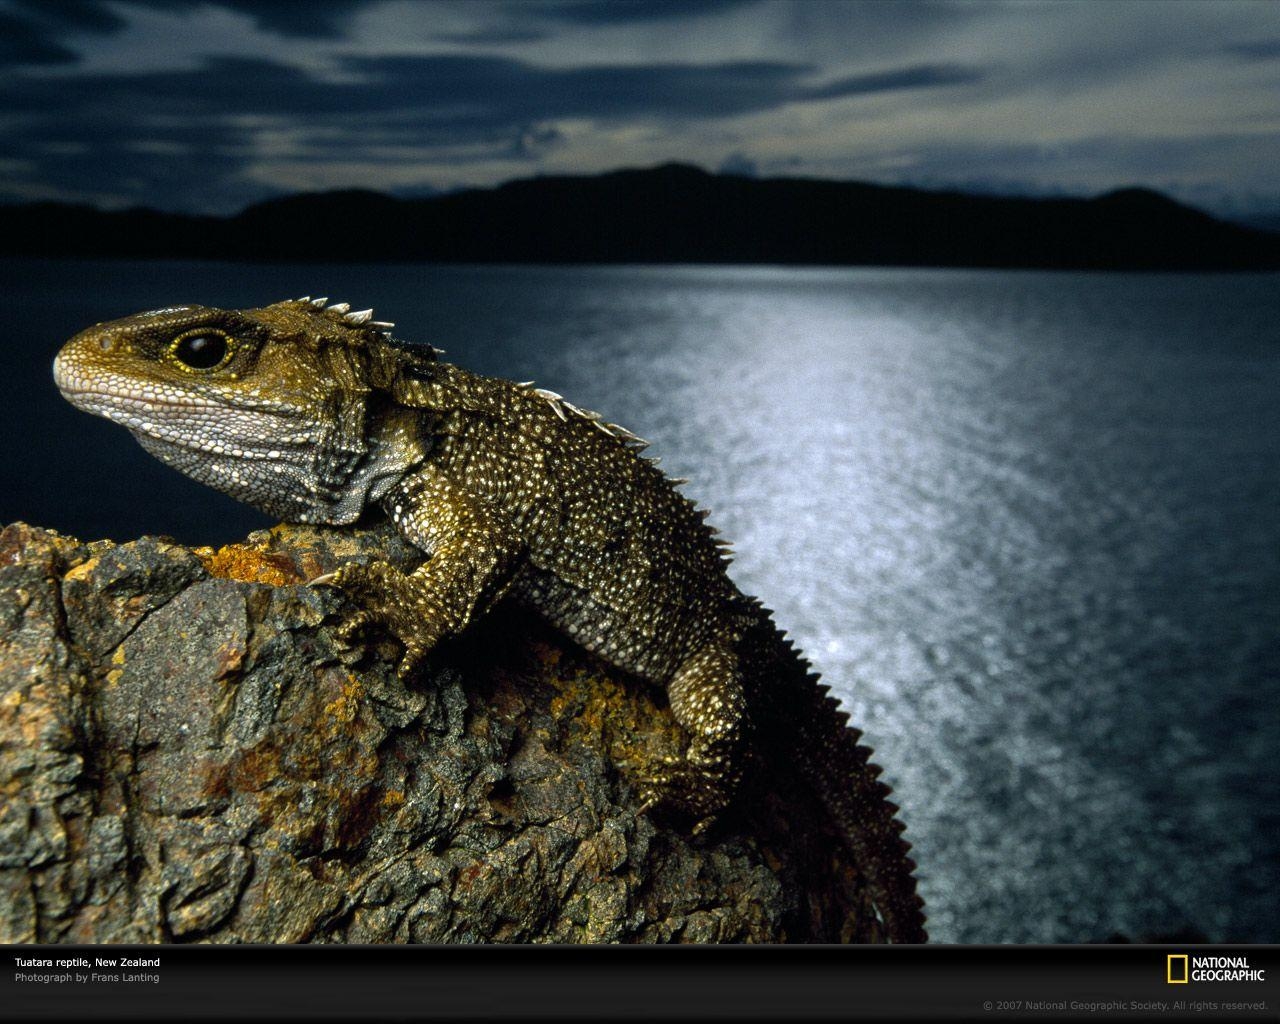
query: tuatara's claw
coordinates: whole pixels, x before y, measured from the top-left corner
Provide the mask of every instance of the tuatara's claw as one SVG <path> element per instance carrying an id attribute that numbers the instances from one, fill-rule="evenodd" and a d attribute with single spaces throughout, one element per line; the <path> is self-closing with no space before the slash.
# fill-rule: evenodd
<path id="1" fill-rule="evenodd" d="M 412 676 L 426 659 L 429 651 L 414 639 L 411 638 L 405 641 L 405 652 L 397 668 L 397 674 L 401 680 L 405 680 Z"/>
<path id="2" fill-rule="evenodd" d="M 728 796 L 718 775 L 702 770 L 684 758 L 664 757 L 657 760 L 655 769 L 644 770 L 638 773 L 641 801 L 637 814 L 646 814 L 655 809 L 668 810 L 684 818 L 696 821 L 691 832 L 695 835 L 702 835 L 715 823 L 718 814 L 728 802 Z"/>
<path id="3" fill-rule="evenodd" d="M 337 633 L 340 639 L 347 643 L 354 643 L 356 639 L 369 625 L 379 623 L 380 617 L 371 610 L 362 610 L 357 612 L 349 619 L 338 626 Z"/>
<path id="4" fill-rule="evenodd" d="M 327 585 L 342 589 L 360 608 L 337 627 L 337 636 L 344 643 L 354 646 L 359 635 L 375 627 L 384 630 L 404 644 L 405 651 L 396 671 L 405 680 L 418 669 L 434 645 L 434 637 L 427 622 L 420 618 L 421 606 L 416 600 L 416 579 L 405 575 L 385 562 L 376 561 L 368 564 L 349 563 L 312 581 L 312 585 Z"/>

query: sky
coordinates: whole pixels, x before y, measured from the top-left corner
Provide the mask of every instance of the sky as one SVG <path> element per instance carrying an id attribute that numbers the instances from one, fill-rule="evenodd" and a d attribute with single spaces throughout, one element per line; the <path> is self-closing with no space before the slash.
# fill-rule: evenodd
<path id="1" fill-rule="evenodd" d="M 277 194 L 356 187 L 414 196 L 544 174 L 584 174 L 677 161 L 748 175 L 819 177 L 1022 195 L 1090 195 L 1133 184 L 1151 187 L 1224 216 L 1280 215 L 1280 3 L 1261 0 L 439 0 L 0 0 L 0 201 L 58 200 L 224 214 Z"/>

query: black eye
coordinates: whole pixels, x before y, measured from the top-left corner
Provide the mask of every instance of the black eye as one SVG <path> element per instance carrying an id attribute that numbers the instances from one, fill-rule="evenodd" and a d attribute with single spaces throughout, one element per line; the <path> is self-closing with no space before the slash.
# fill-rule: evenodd
<path id="1" fill-rule="evenodd" d="M 228 338 L 219 332 L 205 331 L 184 335 L 175 340 L 172 350 L 176 358 L 189 368 L 200 370 L 212 369 L 220 365 L 226 358 L 229 349 Z"/>

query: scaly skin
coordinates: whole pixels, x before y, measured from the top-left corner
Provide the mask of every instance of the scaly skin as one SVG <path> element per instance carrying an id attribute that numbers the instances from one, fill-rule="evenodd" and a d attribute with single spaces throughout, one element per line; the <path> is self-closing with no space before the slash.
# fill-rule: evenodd
<path id="1" fill-rule="evenodd" d="M 694 505 L 641 452 L 643 441 L 545 390 L 476 375 L 437 360 L 434 349 L 393 342 L 386 324 L 327 300 L 298 299 L 242 312 L 181 305 L 90 327 L 67 343 L 54 362 L 56 383 L 72 404 L 126 425 L 150 452 L 187 474 L 273 515 L 293 521 L 348 524 L 368 505 L 382 505 L 405 538 L 429 557 L 409 576 L 384 563 L 346 566 L 320 581 L 343 588 L 360 608 L 339 630 L 348 643 L 368 629 L 386 629 L 405 645 L 400 672 L 408 676 L 439 640 L 458 633 L 504 594 L 532 608 L 578 643 L 620 669 L 665 687 L 673 714 L 689 738 L 684 757 L 649 768 L 641 777 L 645 808 L 661 805 L 705 828 L 733 797 L 749 747 L 797 762 L 830 811 L 867 880 L 890 938 L 898 942 L 925 942 L 924 918 L 895 805 L 835 702 L 773 626 L 769 614 L 730 582 L 723 546 Z"/>

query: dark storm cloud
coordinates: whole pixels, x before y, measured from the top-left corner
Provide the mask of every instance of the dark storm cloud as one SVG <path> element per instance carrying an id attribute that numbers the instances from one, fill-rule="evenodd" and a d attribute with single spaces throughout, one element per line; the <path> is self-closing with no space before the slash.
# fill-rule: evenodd
<path id="1" fill-rule="evenodd" d="M 847 77 L 807 91 L 805 98 L 811 100 L 832 99 L 874 93 L 973 84 L 983 81 L 986 75 L 978 69 L 948 64 L 929 64 L 882 72 Z"/>
<path id="2" fill-rule="evenodd" d="M 80 59 L 79 53 L 68 44 L 67 37 L 74 34 L 110 34 L 120 32 L 129 24 L 114 7 L 102 0 L 12 0 L 8 10 L 0 10 L 0 68 L 73 63 Z M 366 3 L 362 0 L 328 0 L 315 4 L 283 0 L 129 0 L 132 6 L 175 13 L 191 11 L 201 7 L 218 7 L 250 16 L 260 29 L 292 37 L 337 39 L 343 36 L 349 16 Z"/>
<path id="3" fill-rule="evenodd" d="M 222 207 L 228 190 L 245 189 L 240 177 L 251 155 L 249 140 L 240 132 L 206 125 L 187 127 L 154 127 L 135 137 L 123 136 L 109 127 L 78 124 L 74 132 L 60 131 L 56 125 L 16 146 L 11 138 L 0 143 L 0 157 L 18 158 L 36 167 L 41 185 L 70 196 L 87 198 L 113 205 L 152 205 L 193 209 Z M 28 198 L 18 184 L 0 184 L 0 198 L 10 201 Z"/>
<path id="4" fill-rule="evenodd" d="M 301 0 L 130 0 L 130 2 L 157 9 L 180 12 L 202 7 L 219 7 L 249 16 L 260 29 L 288 36 L 304 38 L 339 38 L 345 35 L 349 17 L 360 7 L 368 6 L 366 0 L 320 0 L 316 2 Z"/>
<path id="5" fill-rule="evenodd" d="M 381 108 L 388 102 L 403 109 L 407 97 L 416 113 L 428 122 L 508 122 L 559 117 L 609 118 L 651 116 L 683 118 L 724 116 L 770 108 L 802 97 L 798 79 L 810 70 L 802 65 L 774 62 L 736 62 L 714 65 L 639 65 L 545 68 L 498 56 L 444 56 L 355 59 L 347 64 L 368 77 L 355 100 L 363 108 Z"/>
<path id="6" fill-rule="evenodd" d="M 211 118 L 275 110 L 298 113 L 335 107 L 332 88 L 317 87 L 302 70 L 261 59 L 213 58 L 200 69 L 147 72 L 135 74 L 85 74 L 63 78 L 13 77 L 0 86 L 0 104 L 5 110 L 83 121 L 90 131 L 98 120 L 131 129 L 158 117 L 177 114 Z"/>
<path id="7" fill-rule="evenodd" d="M 271 109 L 265 90 L 292 91 L 295 107 L 302 104 L 308 82 L 300 72 L 267 62 L 219 60 L 198 71 L 175 71 L 128 75 L 90 74 L 60 78 L 11 76 L 0 85 L 0 108 L 19 123 L 0 136 L 0 156 L 30 170 L 24 174 L 9 173 L 9 182 L 0 186 L 0 196 L 10 201 L 28 197 L 36 184 L 40 191 L 117 205 L 124 203 L 193 208 L 226 208 L 228 201 L 262 194 L 242 177 L 255 155 L 254 132 L 235 123 L 235 115 Z"/>
<path id="8" fill-rule="evenodd" d="M 1273 178 L 1244 142 L 1223 142 L 1221 131 L 1252 139 L 1275 119 L 1257 84 L 1280 59 L 1279 22 L 1259 4 L 1171 5 L 1172 16 L 1148 19 L 1145 5 L 1010 4 L 1001 0 L 887 2 L 724 0 L 499 0 L 386 5 L 376 0 L 0 0 L 0 198 L 52 197 L 226 211 L 275 192 L 354 185 L 398 189 L 493 183 L 530 169 L 591 171 L 677 159 L 738 170 L 881 179 L 913 173 L 938 183 L 1025 182 L 1028 188 L 1095 190 L 1121 180 L 1181 183 L 1231 181 L 1236 192 L 1274 193 Z M 1198 136 L 1215 137 L 1202 148 L 1178 140 Z M 1149 153 L 1122 142 L 1153 138 Z"/>
<path id="9" fill-rule="evenodd" d="M 497 46 L 540 41 L 548 37 L 549 33 L 541 29 L 494 26 L 462 32 L 447 32 L 433 34 L 432 40 L 460 45 Z"/>
<path id="10" fill-rule="evenodd" d="M 115 11 L 94 0 L 68 0 L 58 3 L 50 3 L 45 0 L 16 0 L 5 10 L 0 10 L 0 68 L 27 65 L 70 64 L 79 60 L 79 55 L 63 41 L 63 37 L 72 32 L 105 34 L 118 31 L 127 24 Z"/>
<path id="11" fill-rule="evenodd" d="M 627 117 L 718 118 L 773 109 L 786 104 L 902 90 L 963 85 L 981 80 L 981 71 L 951 66 L 920 66 L 810 85 L 815 69 L 803 64 L 763 61 L 743 61 L 709 65 L 673 64 L 598 66 L 561 69 L 545 68 L 498 56 L 447 56 L 350 59 L 348 66 L 365 76 L 365 83 L 352 89 L 347 100 L 359 109 L 404 109 L 407 103 L 427 121 L 515 122 L 562 117 L 622 118 Z"/>
<path id="12" fill-rule="evenodd" d="M 788 31 L 802 40 L 811 40 L 853 24 L 859 27 L 860 42 L 873 46 L 885 46 L 902 39 L 926 37 L 979 20 L 1000 6 L 1000 0 L 967 0 L 957 3 L 946 0 L 912 0 L 906 3 L 881 0 L 809 0 L 788 8 Z"/>
<path id="13" fill-rule="evenodd" d="M 531 21 L 586 26 L 618 25 L 711 16 L 754 4 L 760 0 L 589 0 L 550 0 L 544 4 L 522 0 L 492 8 L 499 19 L 489 26 L 435 36 L 438 40 L 473 45 L 495 45 L 532 42 L 546 37 L 547 32 L 532 26 Z M 108 0 L 12 0 L 10 7 L 19 13 L 17 17 L 0 15 L 0 44 L 32 63 L 75 60 L 74 53 L 62 45 L 61 37 L 69 32 L 116 32 L 126 27 L 127 21 Z M 377 6 L 376 0 L 324 0 L 315 4 L 296 0 L 127 0 L 130 6 L 181 14 L 203 8 L 220 8 L 250 17 L 260 30 L 300 39 L 338 39 L 347 35 L 351 18 L 359 9 Z"/>
<path id="14" fill-rule="evenodd" d="M 123 30 L 129 24 L 114 6 L 104 0 L 13 0 L 9 7 L 17 14 L 0 14 L 0 53 L 10 48 L 14 39 L 25 46 L 29 57 L 21 63 L 49 63 L 51 52 L 60 61 L 74 60 L 77 56 L 65 46 L 65 36 L 71 33 L 114 33 Z M 203 8 L 220 8 L 251 17 L 259 29 L 291 37 L 314 39 L 337 39 L 345 35 L 349 19 L 368 0 L 325 0 L 319 3 L 306 3 L 299 0 L 129 0 L 130 6 L 180 14 Z"/>
<path id="15" fill-rule="evenodd" d="M 1257 40 L 1237 43 L 1225 47 L 1226 52 L 1234 56 L 1253 61 L 1280 60 L 1280 37 L 1271 39 Z"/>
<path id="16" fill-rule="evenodd" d="M 94 191 L 127 195 L 162 205 L 194 200 L 193 180 L 206 204 L 225 188 L 223 204 L 251 196 L 241 175 L 258 156 L 254 143 L 264 131 L 291 130 L 289 161 L 317 163 L 357 158 L 363 162 L 448 161 L 454 152 L 476 158 L 534 159 L 561 142 L 559 132 L 545 123 L 559 118 L 692 120 L 720 118 L 774 109 L 786 104 L 900 90 L 963 85 L 980 79 L 979 71 L 949 66 L 924 66 L 811 84 L 814 69 L 802 64 L 760 61 L 707 65 L 666 64 L 549 68 L 496 56 L 437 55 L 416 57 L 348 58 L 342 63 L 350 79 L 320 82 L 301 69 L 262 59 L 215 57 L 197 69 L 124 74 L 86 74 L 59 79 L 13 76 L 0 89 L 0 106 L 30 122 L 0 146 L 0 154 L 35 166 L 44 184 L 78 194 Z"/>
<path id="17" fill-rule="evenodd" d="M 0 11 L 0 68 L 12 66 L 69 63 L 78 59 L 76 54 L 50 37 L 47 31 L 29 21 Z"/>
<path id="18" fill-rule="evenodd" d="M 17 0 L 11 5 L 18 11 L 54 31 L 74 31 L 104 33 L 117 31 L 125 27 L 126 21 L 118 12 L 99 0 Z"/>
<path id="19" fill-rule="evenodd" d="M 554 0 L 544 3 L 530 3 L 526 0 L 506 5 L 508 12 L 517 17 L 531 16 L 551 21 L 581 25 L 616 25 L 716 15 L 735 9 L 753 5 L 760 0 L 612 0 L 603 4 L 597 0 Z"/>

